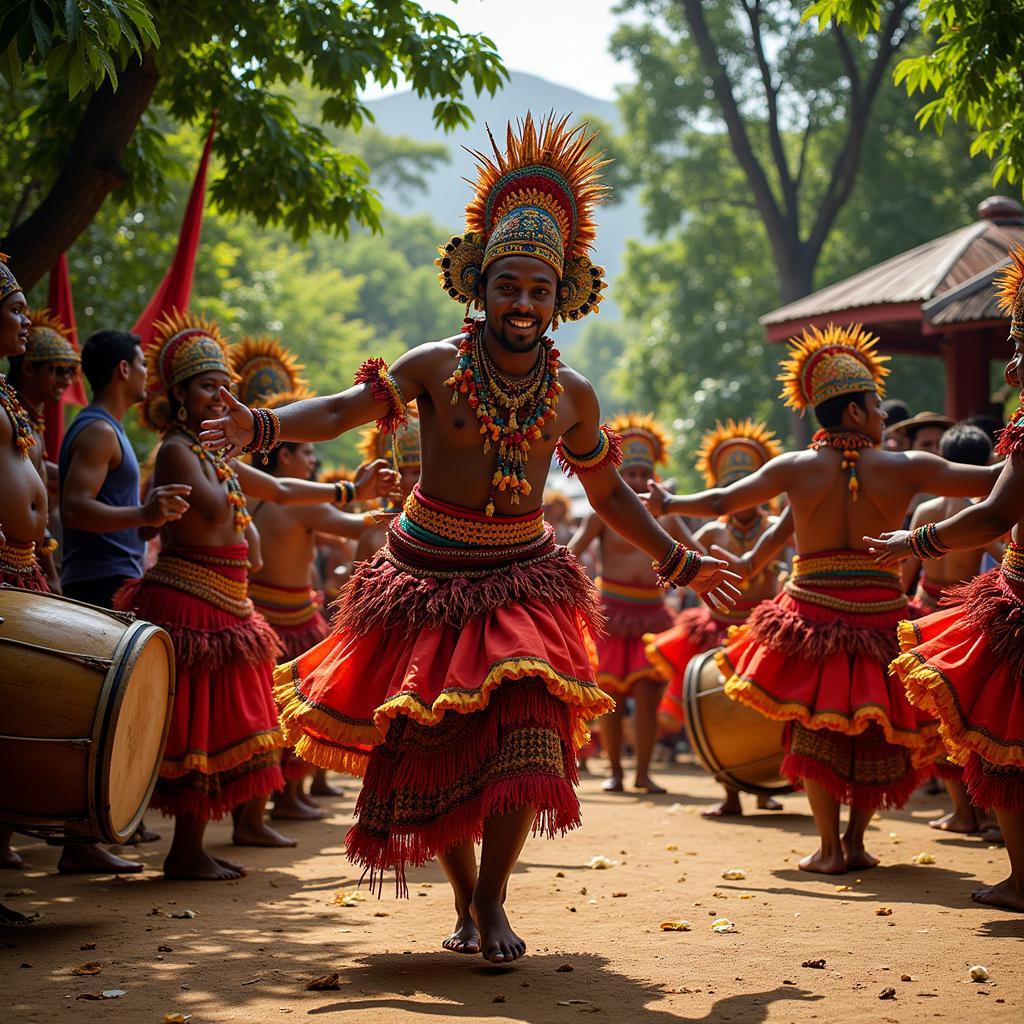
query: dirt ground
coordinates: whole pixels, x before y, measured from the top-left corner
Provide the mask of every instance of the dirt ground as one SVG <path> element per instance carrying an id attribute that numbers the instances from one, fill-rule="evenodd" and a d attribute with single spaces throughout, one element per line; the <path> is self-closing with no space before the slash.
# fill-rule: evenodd
<path id="1" fill-rule="evenodd" d="M 0 873 L 5 904 L 41 916 L 30 928 L 0 930 L 0 962 L 5 1022 L 160 1024 L 168 1013 L 190 1014 L 193 1024 L 276 1021 L 292 1014 L 314 1020 L 396 1024 L 453 1019 L 490 1022 L 649 1021 L 780 1022 L 799 1021 L 1021 1021 L 1024 1017 L 1024 918 L 971 903 L 968 893 L 976 883 L 1005 877 L 1005 853 L 977 839 L 942 835 L 924 825 L 946 807 L 944 799 L 917 794 L 905 811 L 875 820 L 868 836 L 882 867 L 833 880 L 802 874 L 795 861 L 812 847 L 812 825 L 803 796 L 785 797 L 785 811 L 714 822 L 701 819 L 698 811 L 716 800 L 715 784 L 693 765 L 682 764 L 657 773 L 672 792 L 665 797 L 603 794 L 596 774 L 583 782 L 584 828 L 559 841 L 530 840 L 510 888 L 511 918 L 529 944 L 528 958 L 509 968 L 439 950 L 453 920 L 449 891 L 436 865 L 410 872 L 410 900 L 368 898 L 349 907 L 332 904 L 339 890 L 354 891 L 358 880 L 342 857 L 341 842 L 355 793 L 334 800 L 329 822 L 290 824 L 297 850 L 230 850 L 224 824 L 212 827 L 212 848 L 249 865 L 250 877 L 233 883 L 170 883 L 157 873 L 167 840 L 129 853 L 146 861 L 146 873 L 129 879 L 56 876 L 56 850 L 24 840 L 16 844 L 33 866 L 24 873 Z M 341 975 L 336 991 L 306 991 L 307 981 L 334 971 Z M 691 931 L 660 931 L 659 923 L 671 919 L 689 920 Z M 73 967 L 92 961 L 101 965 L 98 975 L 73 977 Z M 990 971 L 988 983 L 971 982 L 969 968 L 981 964 Z M 734 922 L 734 932 L 715 933 L 711 924 L 721 917 Z M 616 862 L 604 871 L 586 866 L 598 854 Z M 97 1002 L 80 998 L 112 990 L 125 994 Z M 918 853 L 933 854 L 935 864 L 914 864 Z M 722 879 L 733 868 L 746 872 L 743 879 Z"/>

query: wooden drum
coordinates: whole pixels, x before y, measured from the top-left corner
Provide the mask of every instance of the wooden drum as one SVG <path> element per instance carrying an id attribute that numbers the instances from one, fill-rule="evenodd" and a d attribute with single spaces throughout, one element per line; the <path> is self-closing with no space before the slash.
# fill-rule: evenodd
<path id="1" fill-rule="evenodd" d="M 0 822 L 20 832 L 50 840 L 125 843 L 135 832 L 154 788 L 169 726 L 174 692 L 174 657 L 169 635 L 161 628 L 133 617 L 52 595 L 0 586 Z"/>
<path id="2" fill-rule="evenodd" d="M 690 745 L 705 768 L 719 781 L 745 792 L 760 795 L 775 795 L 793 792 L 781 777 L 779 769 L 783 755 L 782 741 L 783 723 L 770 720 L 754 710 L 728 697 L 725 692 L 725 682 L 715 663 L 715 650 L 694 657 L 688 664 L 684 679 L 685 726 Z"/>

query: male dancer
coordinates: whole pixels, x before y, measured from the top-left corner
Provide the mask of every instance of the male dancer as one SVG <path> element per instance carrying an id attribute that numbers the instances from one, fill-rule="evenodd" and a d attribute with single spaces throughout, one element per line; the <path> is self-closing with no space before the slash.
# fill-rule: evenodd
<path id="1" fill-rule="evenodd" d="M 683 688 L 686 668 L 693 657 L 722 645 L 731 626 L 744 622 L 755 607 L 778 593 L 778 574 L 775 564 L 752 575 L 744 575 L 743 596 L 728 612 L 701 606 L 681 611 L 671 629 L 644 637 L 648 658 L 668 685 L 658 709 L 659 722 L 668 733 L 677 733 L 684 725 Z M 781 448 L 766 425 L 748 419 L 738 422 L 731 419 L 703 435 L 697 467 L 710 487 L 726 486 L 751 474 L 781 453 Z M 695 534 L 695 541 L 705 550 L 739 558 L 753 549 L 760 537 L 776 523 L 776 518 L 757 506 L 707 523 Z M 706 817 L 740 816 L 743 812 L 738 789 L 725 784 L 726 799 L 701 813 Z M 768 795 L 757 796 L 758 809 L 779 810 L 782 805 Z"/>
<path id="2" fill-rule="evenodd" d="M 666 629 L 672 621 L 648 555 L 607 527 L 599 515 L 589 514 L 567 547 L 578 559 L 598 540 L 600 544 L 601 574 L 597 583 L 607 624 L 607 636 L 598 642 L 598 685 L 616 699 L 616 707 L 599 721 L 601 740 L 609 759 L 611 774 L 602 787 L 607 793 L 624 791 L 621 755 L 625 697 L 633 697 L 636 769 L 633 788 L 655 794 L 667 792 L 648 773 L 656 735 L 658 704 L 665 684 L 646 657 L 643 636 Z M 622 461 L 619 471 L 623 481 L 637 493 L 644 493 L 656 466 L 668 461 L 669 437 L 654 419 L 634 412 L 616 417 L 608 426 L 622 438 Z M 678 518 L 668 518 L 663 524 L 670 537 L 696 548 L 693 537 Z"/>
<path id="3" fill-rule="evenodd" d="M 802 410 L 812 407 L 821 426 L 808 451 L 783 454 L 741 481 L 691 497 L 672 497 L 652 484 L 652 509 L 700 515 L 718 515 L 757 505 L 785 491 L 792 507 L 797 553 L 792 574 L 779 597 L 758 607 L 718 658 L 729 695 L 786 724 L 783 774 L 806 790 L 820 836 L 820 848 L 799 862 L 803 870 L 834 874 L 873 867 L 878 861 L 864 850 L 863 835 L 876 808 L 902 805 L 919 782 L 922 770 L 936 760 L 937 726 L 909 705 L 902 689 L 889 680 L 886 668 L 894 653 L 895 627 L 907 605 L 899 572 L 879 569 L 860 538 L 880 533 L 868 524 L 900 525 L 914 495 L 927 491 L 961 497 L 987 492 L 999 470 L 952 464 L 932 453 L 880 451 L 885 421 L 880 407 L 885 358 L 875 354 L 876 339 L 857 326 L 829 327 L 824 331 L 811 327 L 793 341 L 782 373 L 787 404 Z M 851 804 L 848 828 L 840 839 L 839 803 Z"/>
<path id="4" fill-rule="evenodd" d="M 721 562 L 689 552 L 656 524 L 617 473 L 618 439 L 600 424 L 597 398 L 590 384 L 563 364 L 544 333 L 555 318 L 575 319 L 596 309 L 604 282 L 586 254 L 595 233 L 593 208 L 607 193 L 597 176 L 601 160 L 587 154 L 594 137 L 550 117 L 537 127 L 529 114 L 516 130 L 509 126 L 506 151 L 482 156 L 465 234 L 452 239 L 440 254 L 441 284 L 461 304 L 484 308 L 483 318 L 467 320 L 462 336 L 412 348 L 389 369 L 380 359 L 363 364 L 355 387 L 339 395 L 295 403 L 274 416 L 245 408 L 224 391 L 228 414 L 204 424 L 204 442 L 212 448 L 270 447 L 276 439 L 320 441 L 372 420 L 389 430 L 405 419 L 406 402 L 417 400 L 423 449 L 422 480 L 389 530 L 386 546 L 372 562 L 358 566 L 329 639 L 275 675 L 283 724 L 302 757 L 365 776 L 347 852 L 378 881 L 383 870 L 395 868 L 401 888 L 405 865 L 438 856 L 455 892 L 457 925 L 444 947 L 504 964 L 525 954 L 525 942 L 514 933 L 503 910 L 508 879 L 531 829 L 553 834 L 579 825 L 579 805 L 574 792 L 575 752 L 588 736 L 586 722 L 614 706 L 594 680 L 590 627 L 600 616 L 590 581 L 565 549 L 556 547 L 541 511 L 543 486 L 556 447 L 562 464 L 581 475 L 591 504 L 614 528 L 656 560 L 665 583 L 687 584 L 728 605 L 738 594 Z M 483 839 L 479 869 L 473 845 Z"/>
<path id="5" fill-rule="evenodd" d="M 1011 252 L 1011 262 L 998 283 L 1001 309 L 1011 316 L 1010 339 L 1014 350 L 1004 372 L 1008 385 L 1022 391 L 1022 403 L 999 438 L 995 453 L 1005 457 L 997 483 L 987 498 L 938 523 L 930 523 L 913 530 L 864 536 L 883 566 L 909 555 L 932 559 L 953 550 L 977 550 L 1012 530 L 1000 567 L 977 577 L 946 595 L 950 606 L 913 622 L 901 622 L 898 632 L 903 653 L 890 666 L 912 702 L 941 720 L 943 739 L 951 760 L 963 766 L 966 788 L 975 805 L 995 808 L 1010 862 L 1010 875 L 1000 883 L 973 891 L 976 902 L 1024 912 L 1024 643 L 1019 623 L 1024 617 L 1024 309 L 1024 247 Z"/>

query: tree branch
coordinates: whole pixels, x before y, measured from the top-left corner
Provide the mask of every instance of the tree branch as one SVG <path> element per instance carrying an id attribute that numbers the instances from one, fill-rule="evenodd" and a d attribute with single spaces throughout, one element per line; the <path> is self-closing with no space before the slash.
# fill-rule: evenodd
<path id="1" fill-rule="evenodd" d="M 141 61 L 131 60 L 122 74 L 116 92 L 107 82 L 94 93 L 76 130 L 60 172 L 49 191 L 29 217 L 13 228 L 0 245 L 11 257 L 12 268 L 27 291 L 45 274 L 93 220 L 108 195 L 125 182 L 126 174 L 121 162 L 125 149 L 151 99 L 159 77 L 152 51 L 145 51 Z"/>

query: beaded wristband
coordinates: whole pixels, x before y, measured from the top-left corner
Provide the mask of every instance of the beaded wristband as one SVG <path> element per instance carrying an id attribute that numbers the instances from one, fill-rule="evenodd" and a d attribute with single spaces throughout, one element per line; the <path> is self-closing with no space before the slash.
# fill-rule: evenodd
<path id="1" fill-rule="evenodd" d="M 659 585 L 669 589 L 676 587 L 687 587 L 700 572 L 702 556 L 697 552 L 676 541 L 666 556 L 659 562 L 652 562 L 652 567 L 657 577 Z"/>
<path id="2" fill-rule="evenodd" d="M 356 487 L 354 483 L 350 481 L 340 481 L 334 483 L 335 497 L 335 504 L 340 505 L 348 504 L 354 501 L 356 497 Z"/>
<path id="3" fill-rule="evenodd" d="M 920 560 L 940 558 L 951 550 L 940 542 L 937 535 L 937 525 L 932 522 L 912 531 L 908 539 L 908 545 L 912 554 Z"/>
<path id="4" fill-rule="evenodd" d="M 243 447 L 243 452 L 248 454 L 256 452 L 265 453 L 270 451 L 277 447 L 280 442 L 281 429 L 279 416 L 272 410 L 261 408 L 250 408 L 254 420 L 253 437 L 249 444 Z"/>

